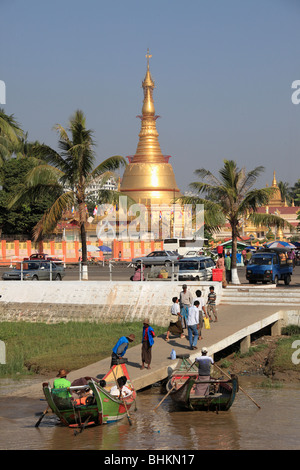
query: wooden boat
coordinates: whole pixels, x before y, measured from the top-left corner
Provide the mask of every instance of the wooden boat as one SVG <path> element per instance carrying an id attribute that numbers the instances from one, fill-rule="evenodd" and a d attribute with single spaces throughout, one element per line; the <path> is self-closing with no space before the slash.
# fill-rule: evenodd
<path id="1" fill-rule="evenodd" d="M 110 370 L 103 378 L 106 382 L 106 386 L 102 387 L 93 379 L 89 379 L 87 385 L 75 386 L 68 388 L 55 389 L 51 387 L 49 383 L 43 383 L 43 391 L 49 406 L 64 425 L 72 427 L 77 427 L 106 424 L 118 421 L 127 416 L 128 411 L 134 402 L 136 397 L 136 393 L 130 380 L 125 363 L 119 365 L 114 365 Z M 116 379 L 122 376 L 126 376 L 127 380 L 126 386 L 133 392 L 128 397 L 119 399 L 117 396 L 113 396 L 110 392 L 111 387 L 116 385 Z"/>
<path id="2" fill-rule="evenodd" d="M 181 360 L 174 371 L 166 386 L 167 391 L 175 405 L 183 409 L 201 411 L 227 411 L 233 404 L 238 388 L 238 376 L 232 375 L 230 380 L 211 379 L 207 381 L 202 381 L 198 379 L 198 370 L 195 370 L 196 366 L 191 367 L 192 363 L 188 359 L 189 355 L 184 355 L 180 356 Z M 196 388 L 197 384 L 202 384 L 205 391 L 203 395 L 197 395 Z"/>

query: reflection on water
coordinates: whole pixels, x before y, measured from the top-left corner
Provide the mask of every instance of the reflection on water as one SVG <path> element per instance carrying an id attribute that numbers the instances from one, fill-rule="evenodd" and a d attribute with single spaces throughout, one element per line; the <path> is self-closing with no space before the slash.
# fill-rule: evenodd
<path id="1" fill-rule="evenodd" d="M 3 431 L 0 434 L 0 449 L 24 449 L 71 450 L 75 449 L 98 450 L 174 450 L 199 450 L 280 449 L 298 449 L 300 438 L 300 411 L 299 394 L 300 386 L 293 386 L 276 389 L 256 389 L 252 382 L 242 386 L 261 406 L 260 410 L 240 391 L 231 409 L 227 412 L 189 412 L 176 410 L 169 397 L 162 404 L 155 413 L 153 409 L 163 397 L 161 388 L 154 388 L 138 394 L 136 411 L 131 411 L 133 426 L 129 425 L 126 417 L 119 423 L 86 429 L 76 437 L 73 430 L 59 425 L 55 415 L 46 415 L 38 428 L 33 427 L 39 417 L 36 413 L 44 410 L 48 404 L 43 401 L 0 396 L 0 424 Z"/>

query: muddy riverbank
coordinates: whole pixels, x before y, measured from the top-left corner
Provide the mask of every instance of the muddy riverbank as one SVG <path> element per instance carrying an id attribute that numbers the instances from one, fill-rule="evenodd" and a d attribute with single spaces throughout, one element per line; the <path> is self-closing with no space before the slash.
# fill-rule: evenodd
<path id="1" fill-rule="evenodd" d="M 236 352 L 234 352 L 216 361 L 216 362 L 224 371 L 240 375 L 246 375 L 251 376 L 258 375 L 275 381 L 279 381 L 285 383 L 300 383 L 300 377 L 299 370 L 294 370 L 290 367 L 291 358 L 293 351 L 291 350 L 290 356 L 284 366 L 278 367 L 275 360 L 279 341 L 282 340 L 287 339 L 287 335 L 279 335 L 277 336 L 263 336 L 252 343 L 249 353 L 242 355 Z"/>

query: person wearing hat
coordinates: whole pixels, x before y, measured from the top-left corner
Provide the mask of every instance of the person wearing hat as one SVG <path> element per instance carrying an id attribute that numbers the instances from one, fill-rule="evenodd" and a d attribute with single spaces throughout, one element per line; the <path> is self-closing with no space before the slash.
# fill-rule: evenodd
<path id="1" fill-rule="evenodd" d="M 60 369 L 53 383 L 53 388 L 56 389 L 64 389 L 59 392 L 56 395 L 60 400 L 69 399 L 68 397 L 71 397 L 72 395 L 69 390 L 67 392 L 66 388 L 67 389 L 71 386 L 71 382 L 70 381 L 66 379 L 67 375 L 67 371 L 64 369 Z M 63 406 L 63 401 L 60 402 L 61 406 Z M 69 403 L 68 401 L 65 403 Z"/>
<path id="2" fill-rule="evenodd" d="M 150 369 L 150 365 L 152 357 L 152 347 L 154 343 L 155 332 L 151 326 L 148 318 L 146 318 L 143 322 L 142 344 L 142 350 L 141 354 L 142 358 L 142 364 L 140 368 L 140 369 L 144 369 L 145 365 L 146 362 L 147 365 L 147 369 Z"/>
<path id="3" fill-rule="evenodd" d="M 60 369 L 56 377 L 58 377 L 54 380 L 53 387 L 54 388 L 67 388 L 71 386 L 71 382 L 66 379 L 67 373 L 68 372 L 64 369 Z"/>
<path id="4" fill-rule="evenodd" d="M 208 382 L 211 378 L 211 367 L 214 363 L 212 357 L 208 356 L 208 350 L 205 346 L 201 350 L 201 356 L 196 358 L 195 360 L 198 364 L 198 373 L 199 375 L 197 381 L 200 382 Z M 195 391 L 195 395 L 201 396 L 209 394 L 209 383 L 197 383 Z"/>
<path id="5" fill-rule="evenodd" d="M 133 334 L 128 335 L 130 336 L 122 336 L 115 345 L 113 349 L 112 348 L 112 353 L 111 366 L 119 364 L 119 360 L 124 356 L 127 350 L 129 343 L 129 342 L 133 342 L 135 339 L 135 335 Z"/>

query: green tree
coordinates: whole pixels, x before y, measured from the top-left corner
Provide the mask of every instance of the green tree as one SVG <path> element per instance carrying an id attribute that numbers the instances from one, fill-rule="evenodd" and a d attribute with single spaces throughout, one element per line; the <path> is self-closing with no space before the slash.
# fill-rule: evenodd
<path id="1" fill-rule="evenodd" d="M 0 168 L 6 159 L 12 156 L 16 148 L 18 148 L 20 140 L 23 136 L 23 132 L 20 126 L 15 119 L 13 115 L 7 115 L 1 107 L 0 110 Z"/>
<path id="2" fill-rule="evenodd" d="M 219 171 L 219 179 L 208 170 L 204 169 L 195 170 L 195 174 L 203 181 L 191 183 L 190 187 L 199 194 L 204 194 L 206 198 L 194 197 L 183 197 L 179 200 L 184 203 L 193 203 L 204 204 L 205 214 L 208 210 L 211 230 L 216 230 L 220 228 L 220 224 L 217 218 L 227 220 L 231 226 L 232 238 L 232 258 L 231 271 L 233 284 L 239 284 L 236 262 L 237 246 L 237 241 L 244 219 L 247 218 L 253 222 L 256 226 L 263 225 L 273 225 L 283 228 L 285 225 L 292 229 L 291 225 L 281 218 L 277 216 L 269 214 L 260 214 L 256 212 L 258 207 L 266 205 L 276 188 L 271 187 L 260 189 L 253 188 L 258 177 L 264 169 L 261 165 L 248 172 L 244 168 L 239 169 L 235 161 L 229 160 L 224 160 L 224 165 Z"/>
<path id="3" fill-rule="evenodd" d="M 38 240 L 42 236 L 52 232 L 61 218 L 64 211 L 74 206 L 79 211 L 79 219 L 80 235 L 82 246 L 82 261 L 87 262 L 86 232 L 85 225 L 87 216 L 86 207 L 86 187 L 92 180 L 101 175 L 105 178 L 107 174 L 110 174 L 121 166 L 126 164 L 125 158 L 118 156 L 110 157 L 94 168 L 95 158 L 95 144 L 92 131 L 86 128 L 86 118 L 81 110 L 77 110 L 70 119 L 69 125 L 66 129 L 59 124 L 55 126 L 59 136 L 58 152 L 44 144 L 35 146 L 32 150 L 35 160 L 35 165 L 27 175 L 23 186 L 19 188 L 18 194 L 11 202 L 11 207 L 22 199 L 51 192 L 61 188 L 63 192 L 45 213 L 34 229 L 34 240 Z"/>
<path id="4" fill-rule="evenodd" d="M 299 205 L 300 207 L 300 179 L 297 180 L 297 181 L 291 189 L 291 198 L 295 203 L 295 205 Z"/>
<path id="5" fill-rule="evenodd" d="M 288 182 L 279 181 L 278 183 L 279 191 L 280 189 L 281 198 L 282 202 L 285 202 L 290 203 L 292 198 L 291 195 L 291 189 Z"/>
<path id="6" fill-rule="evenodd" d="M 16 234 L 26 236 L 31 239 L 33 229 L 45 212 L 53 203 L 55 199 L 60 193 L 50 193 L 26 200 L 20 200 L 19 204 L 15 208 L 8 210 L 10 200 L 14 197 L 27 174 L 34 167 L 34 162 L 29 158 L 22 158 L 18 159 L 14 157 L 4 161 L 3 165 L 0 170 L 2 185 L 0 192 L 0 226 L 3 234 L 10 235 Z"/>

